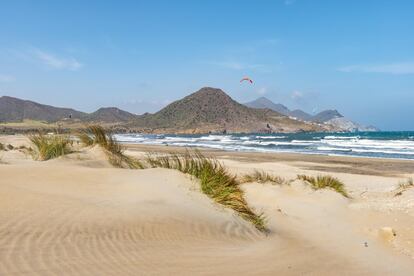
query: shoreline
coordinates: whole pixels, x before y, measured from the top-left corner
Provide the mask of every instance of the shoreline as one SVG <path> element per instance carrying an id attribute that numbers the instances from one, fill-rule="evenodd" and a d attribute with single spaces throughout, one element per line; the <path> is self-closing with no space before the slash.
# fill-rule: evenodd
<path id="1" fill-rule="evenodd" d="M 338 157 L 361 158 L 374 159 L 389 160 L 393 160 L 414 161 L 414 159 L 407 158 L 387 157 L 363 156 L 352 155 L 338 154 L 326 154 L 315 152 L 281 151 L 271 151 L 239 150 L 221 149 L 217 149 L 212 147 L 204 146 L 177 146 L 165 144 L 144 144 L 129 142 L 119 142 L 125 146 L 132 145 L 154 146 L 158 146 L 162 147 L 163 146 L 180 148 L 197 149 L 202 149 L 216 151 L 214 150 L 228 152 L 253 153 L 276 154 L 283 154 L 314 155 L 327 156 Z"/>
<path id="2" fill-rule="evenodd" d="M 236 159 L 242 162 L 262 163 L 265 162 L 306 162 L 318 164 L 330 164 L 343 165 L 348 167 L 348 172 L 355 173 L 359 171 L 363 174 L 370 174 L 395 176 L 400 175 L 414 173 L 414 160 L 400 159 L 394 159 L 374 157 L 335 156 L 316 154 L 290 153 L 254 152 L 229 151 L 202 147 L 189 147 L 173 146 L 159 145 L 137 144 L 123 143 L 127 150 L 144 152 L 149 151 L 162 152 L 167 153 L 172 151 L 177 152 L 183 152 L 189 149 L 196 149 L 217 158 L 230 159 Z"/>
<path id="3" fill-rule="evenodd" d="M 292 134 L 280 133 L 268 135 L 260 134 L 216 135 L 145 135 L 123 134 L 115 135 L 116 139 L 122 143 L 129 144 L 180 146 L 191 148 L 204 148 L 221 150 L 233 152 L 274 153 L 291 153 L 350 157 L 365 158 L 373 158 L 403 160 L 414 160 L 414 132 L 368 132 L 350 133 L 298 133 Z"/>

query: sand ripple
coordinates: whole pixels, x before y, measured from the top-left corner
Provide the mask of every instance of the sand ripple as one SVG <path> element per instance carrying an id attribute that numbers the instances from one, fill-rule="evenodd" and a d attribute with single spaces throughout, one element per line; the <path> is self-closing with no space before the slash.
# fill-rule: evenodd
<path id="1" fill-rule="evenodd" d="M 130 170 L 103 168 L 89 168 L 62 162 L 40 162 L 32 164 L 0 166 L 0 263 L 0 275 L 129 275 L 156 274 L 251 275 L 300 274 L 343 271 L 349 274 L 368 274 L 373 267 L 357 264 L 353 259 L 334 252 L 329 252 L 287 232 L 264 236 L 248 223 L 237 216 L 231 211 L 218 206 L 197 190 L 197 185 L 187 177 L 175 171 L 162 169 Z"/>

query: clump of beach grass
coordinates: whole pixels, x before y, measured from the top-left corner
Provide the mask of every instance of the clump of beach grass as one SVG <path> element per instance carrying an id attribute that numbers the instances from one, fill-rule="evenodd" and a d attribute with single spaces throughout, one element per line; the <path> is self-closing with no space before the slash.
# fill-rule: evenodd
<path id="1" fill-rule="evenodd" d="M 339 193 L 345 197 L 348 198 L 350 197 L 347 192 L 343 183 L 338 179 L 334 177 L 327 175 L 320 175 L 316 177 L 304 175 L 297 175 L 298 179 L 302 180 L 307 183 L 315 190 L 329 188 Z"/>
<path id="2" fill-rule="evenodd" d="M 250 182 L 264 183 L 283 184 L 287 183 L 283 178 L 268 173 L 264 171 L 260 171 L 256 169 L 251 173 L 246 174 L 241 177 L 241 183 L 252 183 Z"/>
<path id="3" fill-rule="evenodd" d="M 102 147 L 105 151 L 108 157 L 109 162 L 115 167 L 123 168 L 140 169 L 144 168 L 140 161 L 132 157 L 128 156 L 124 154 L 124 149 L 121 144 L 116 141 L 111 133 L 102 127 L 103 126 L 96 125 L 89 126 L 83 131 L 77 135 L 82 144 L 86 146 L 94 145 L 98 145 Z"/>
<path id="4" fill-rule="evenodd" d="M 38 133 L 40 134 L 34 134 L 29 136 L 29 139 L 33 144 L 35 146 L 37 155 L 34 157 L 40 161 L 44 161 L 65 155 L 71 152 L 70 146 L 70 142 L 68 137 L 60 135 L 55 135 L 51 136 Z"/>
<path id="5" fill-rule="evenodd" d="M 404 181 L 401 181 L 398 185 L 397 191 L 399 191 L 394 195 L 397 196 L 402 195 L 402 193 L 409 189 L 414 188 L 414 181 L 412 177 L 411 177 Z"/>
<path id="6" fill-rule="evenodd" d="M 94 140 L 89 134 L 85 132 L 80 132 L 82 133 L 77 134 L 77 136 L 81 143 L 85 146 L 90 146 L 94 144 Z"/>
<path id="7" fill-rule="evenodd" d="M 152 167 L 159 167 L 171 169 L 175 169 L 199 179 L 202 192 L 212 199 L 216 202 L 235 211 L 244 219 L 252 223 L 259 230 L 266 233 L 268 230 L 265 225 L 265 220 L 262 214 L 258 215 L 254 213 L 252 209 L 248 205 L 243 196 L 243 192 L 240 188 L 239 183 L 234 175 L 231 175 L 223 165 L 217 159 L 205 157 L 201 152 L 197 151 L 191 152 L 187 151 L 183 154 L 174 153 L 159 155 L 161 154 L 147 153 L 147 163 Z"/>
<path id="8" fill-rule="evenodd" d="M 404 189 L 413 188 L 414 186 L 414 182 L 413 178 L 409 177 L 411 178 L 409 178 L 405 181 L 399 183 L 399 187 L 400 189 Z"/>
<path id="9" fill-rule="evenodd" d="M 0 143 L 0 150 L 5 150 L 5 148 L 4 144 Z"/>

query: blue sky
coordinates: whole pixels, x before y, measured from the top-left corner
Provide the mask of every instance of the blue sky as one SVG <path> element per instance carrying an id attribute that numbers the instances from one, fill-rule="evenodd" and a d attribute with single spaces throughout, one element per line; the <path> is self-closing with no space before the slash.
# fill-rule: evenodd
<path id="1" fill-rule="evenodd" d="M 292 108 L 300 108 L 311 113 L 334 107 L 348 117 L 361 123 L 374 125 L 386 130 L 414 130 L 414 15 L 414 1 L 360 0 L 348 1 L 313 0 L 165 1 L 23 1 L 17 0 L 0 2 L 0 95 L 8 95 L 54 105 L 71 107 L 84 111 L 92 111 L 102 106 L 116 106 L 136 113 L 153 112 L 170 102 L 206 86 L 220 87 L 237 101 L 244 102 L 263 96 Z M 254 80 L 254 85 L 238 82 L 246 74 Z"/>

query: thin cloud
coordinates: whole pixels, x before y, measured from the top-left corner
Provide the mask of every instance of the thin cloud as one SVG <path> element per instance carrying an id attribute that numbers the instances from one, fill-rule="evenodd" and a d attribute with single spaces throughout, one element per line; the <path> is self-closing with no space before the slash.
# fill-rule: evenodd
<path id="1" fill-rule="evenodd" d="M 16 80 L 14 76 L 2 74 L 0 74 L 0 82 L 6 83 L 7 82 L 14 82 Z"/>
<path id="2" fill-rule="evenodd" d="M 338 68 L 338 71 L 350 73 L 350 72 L 373 73 L 382 73 L 398 75 L 410 74 L 414 74 L 414 62 L 405 62 L 403 63 L 378 64 L 376 65 L 354 65 L 346 66 Z"/>
<path id="3" fill-rule="evenodd" d="M 74 71 L 79 70 L 82 66 L 83 68 L 83 64 L 71 57 L 69 58 L 65 58 L 59 57 L 50 53 L 36 49 L 32 51 L 33 54 L 35 58 L 39 60 L 44 64 L 51 68 L 61 70 L 69 70 Z"/>
<path id="4" fill-rule="evenodd" d="M 284 3 L 286 5 L 291 5 L 295 3 L 297 1 L 295 0 L 285 0 Z"/>

